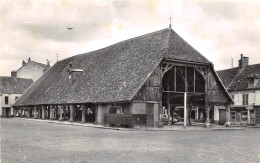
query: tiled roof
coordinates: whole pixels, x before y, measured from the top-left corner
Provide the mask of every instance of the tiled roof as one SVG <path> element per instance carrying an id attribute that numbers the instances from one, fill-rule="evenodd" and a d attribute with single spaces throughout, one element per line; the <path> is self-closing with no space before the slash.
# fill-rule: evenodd
<path id="1" fill-rule="evenodd" d="M 244 68 L 245 69 L 240 69 L 237 67 L 235 68 L 218 71 L 217 72 L 224 84 L 227 88 L 229 90 L 239 90 L 256 89 L 260 89 L 260 81 L 257 82 L 259 83 L 256 83 L 255 87 L 248 87 L 248 82 L 250 77 L 256 77 L 257 79 L 257 75 L 259 78 L 260 70 L 260 64 L 255 64 L 253 65 L 249 65 Z"/>
<path id="2" fill-rule="evenodd" d="M 0 76 L 0 94 L 21 94 L 34 82 L 30 79 L 18 78 L 16 79 L 12 77 L 6 77 Z"/>
<path id="3" fill-rule="evenodd" d="M 109 102 L 130 101 L 133 97 L 140 87 L 159 64 L 163 58 L 168 58 L 180 61 L 186 61 L 207 64 L 211 64 L 210 62 L 176 34 L 170 27 L 162 30 L 144 35 L 120 42 L 102 49 L 88 53 L 78 55 L 59 61 L 37 80 L 16 102 L 13 106 L 28 105 L 53 104 L 70 103 L 102 103 Z M 68 74 L 69 63 L 72 63 L 74 69 L 81 69 L 84 71 L 74 76 L 71 81 Z"/>

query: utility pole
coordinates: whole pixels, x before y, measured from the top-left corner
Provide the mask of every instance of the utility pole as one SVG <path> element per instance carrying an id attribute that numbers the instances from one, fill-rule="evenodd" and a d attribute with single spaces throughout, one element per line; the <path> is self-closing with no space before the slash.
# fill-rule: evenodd
<path id="1" fill-rule="evenodd" d="M 58 53 L 56 53 L 57 61 L 58 63 Z"/>
<path id="2" fill-rule="evenodd" d="M 233 68 L 233 58 L 231 56 L 231 68 Z"/>

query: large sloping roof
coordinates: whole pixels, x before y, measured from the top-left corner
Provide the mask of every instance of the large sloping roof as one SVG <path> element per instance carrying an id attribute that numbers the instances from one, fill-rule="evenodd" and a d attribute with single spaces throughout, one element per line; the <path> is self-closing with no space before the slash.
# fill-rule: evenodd
<path id="1" fill-rule="evenodd" d="M 54 104 L 67 103 L 84 103 L 91 102 L 102 103 L 109 102 L 130 101 L 133 97 L 140 87 L 159 64 L 163 58 L 207 64 L 211 63 L 188 44 L 170 28 L 169 28 L 120 42 L 105 48 L 99 50 L 84 54 L 77 55 L 58 62 L 52 67 L 27 90 L 16 102 L 13 106 L 26 105 Z M 73 68 L 78 69 L 83 69 L 83 72 L 77 74 L 76 80 L 74 76 L 73 83 L 68 76 L 69 63 L 72 63 Z"/>
<path id="2" fill-rule="evenodd" d="M 0 94 L 21 94 L 34 82 L 30 79 L 19 78 L 15 79 L 14 77 L 6 77 L 0 76 Z"/>
<path id="3" fill-rule="evenodd" d="M 169 48 L 168 55 L 165 56 L 166 60 L 167 58 L 172 59 L 178 61 L 183 61 L 199 63 L 206 64 L 211 62 L 208 60 L 196 50 L 191 46 L 176 33 L 175 31 L 171 30 L 169 32 L 169 37 L 168 44 Z"/>
<path id="4" fill-rule="evenodd" d="M 253 65 L 249 65 L 242 69 L 240 69 L 237 67 L 235 68 L 218 71 L 217 72 L 224 84 L 227 88 L 229 90 L 239 90 L 256 89 L 260 89 L 260 80 L 257 81 L 259 82 L 255 84 L 255 87 L 248 87 L 248 79 L 251 77 L 257 77 L 260 73 L 260 64 L 255 64 Z"/>

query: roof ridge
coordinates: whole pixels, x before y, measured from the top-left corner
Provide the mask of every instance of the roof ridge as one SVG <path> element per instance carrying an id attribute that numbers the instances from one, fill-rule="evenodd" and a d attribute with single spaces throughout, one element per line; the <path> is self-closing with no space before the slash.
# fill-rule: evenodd
<path id="1" fill-rule="evenodd" d="M 167 57 L 169 57 L 170 49 L 170 36 L 172 31 L 173 31 L 171 27 L 169 27 L 168 30 L 169 30 L 168 34 L 167 43 L 168 48 L 167 49 L 168 53 L 167 51 L 166 55 L 167 53 Z"/>
<path id="2" fill-rule="evenodd" d="M 234 67 L 232 68 L 220 70 L 219 70 L 216 72 L 226 71 L 238 68 L 239 67 Z"/>
<path id="3" fill-rule="evenodd" d="M 47 64 L 42 63 L 35 61 L 30 60 L 32 61 L 30 62 L 33 62 L 37 64 L 41 64 L 47 66 Z"/>
<path id="4" fill-rule="evenodd" d="M 86 55 L 91 53 L 100 51 L 115 45 L 120 44 L 124 42 L 129 41 L 136 39 L 140 37 L 142 37 L 156 33 L 157 33 L 161 32 L 165 30 L 169 30 L 169 28 L 166 28 L 156 31 L 148 33 L 134 37 L 126 39 L 127 40 L 123 40 L 107 46 L 96 50 L 90 51 L 85 53 L 77 54 L 73 56 L 63 59 L 64 60 L 66 59 L 75 57 L 81 55 Z M 60 61 L 62 61 L 61 59 Z"/>
<path id="5" fill-rule="evenodd" d="M 234 69 L 239 68 L 238 66 L 236 67 L 226 69 L 218 70 L 217 72 L 225 71 Z M 257 63 L 255 64 L 248 65 L 244 68 L 249 67 L 260 65 L 260 63 Z"/>

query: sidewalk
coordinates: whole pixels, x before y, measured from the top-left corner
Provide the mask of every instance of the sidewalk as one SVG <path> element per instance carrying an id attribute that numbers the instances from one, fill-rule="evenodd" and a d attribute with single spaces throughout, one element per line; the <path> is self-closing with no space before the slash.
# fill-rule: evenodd
<path id="1" fill-rule="evenodd" d="M 204 123 L 195 123 L 191 125 L 193 126 L 187 126 L 184 128 L 182 124 L 169 125 L 165 125 L 161 128 L 141 127 L 143 128 L 127 128 L 109 127 L 101 125 L 96 125 L 92 123 L 88 123 L 72 122 L 65 121 L 51 120 L 45 119 L 47 120 L 37 119 L 32 119 L 15 117 L 15 118 L 20 119 L 22 119 L 30 121 L 35 121 L 39 122 L 52 123 L 66 125 L 80 126 L 84 127 L 88 127 L 104 129 L 118 130 L 133 131 L 189 131 L 212 130 L 242 130 L 245 128 L 243 127 L 226 127 L 221 125 L 213 124 L 209 124 L 211 125 L 207 128 L 204 127 Z"/>

